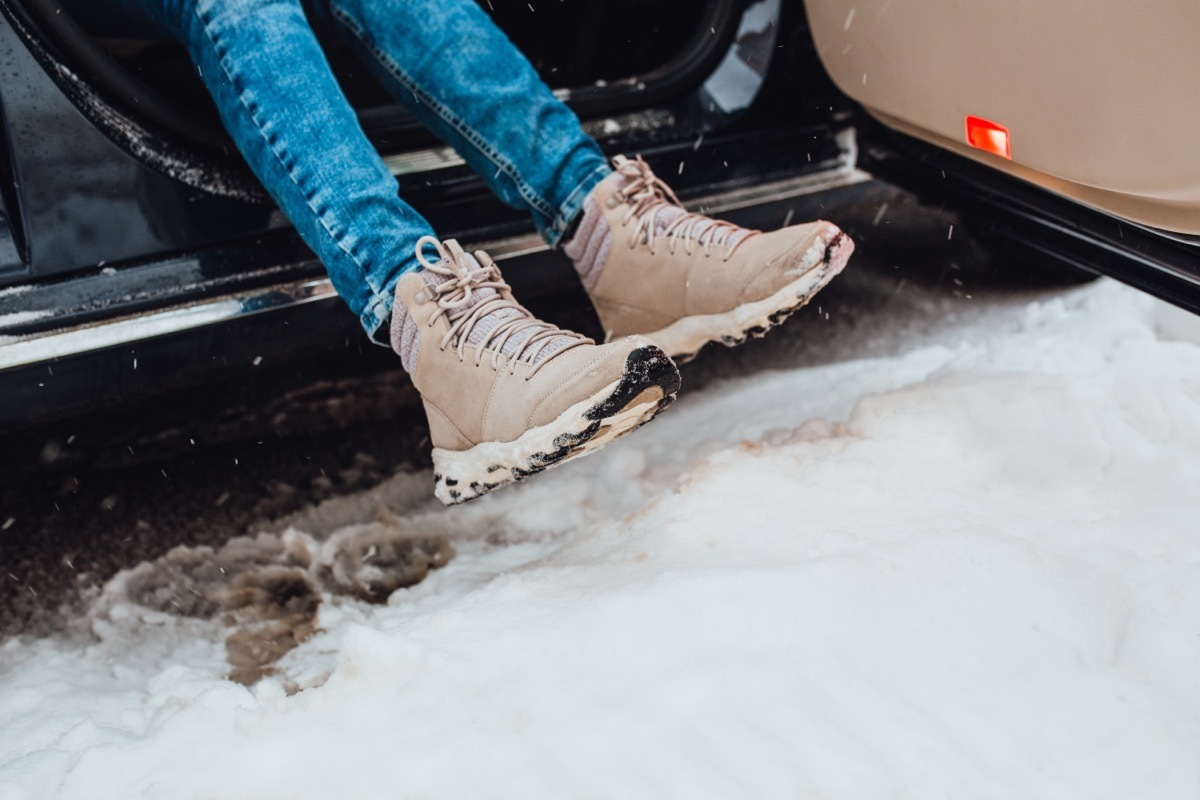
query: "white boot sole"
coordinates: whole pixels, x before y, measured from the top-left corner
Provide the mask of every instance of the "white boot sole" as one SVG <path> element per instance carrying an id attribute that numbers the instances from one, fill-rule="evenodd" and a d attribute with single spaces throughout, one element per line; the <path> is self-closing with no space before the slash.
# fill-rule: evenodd
<path id="1" fill-rule="evenodd" d="M 784 321 L 804 305 L 842 271 L 854 249 L 852 240 L 838 230 L 829 245 L 818 252 L 811 265 L 799 264 L 798 269 L 805 270 L 799 278 L 763 300 L 743 304 L 727 312 L 683 317 L 663 329 L 643 335 L 659 346 L 677 363 L 690 362 L 707 343 L 718 342 L 730 347 L 741 344 L 749 338 L 760 338 Z"/>
<path id="2" fill-rule="evenodd" d="M 662 353 L 657 354 L 658 363 L 642 364 L 644 375 L 632 375 L 629 368 L 621 379 L 567 409 L 552 422 L 529 430 L 512 442 L 484 442 L 464 451 L 433 448 L 435 495 L 446 505 L 461 503 L 511 483 L 592 452 L 647 423 L 674 400 L 679 388 L 678 372 Z"/>

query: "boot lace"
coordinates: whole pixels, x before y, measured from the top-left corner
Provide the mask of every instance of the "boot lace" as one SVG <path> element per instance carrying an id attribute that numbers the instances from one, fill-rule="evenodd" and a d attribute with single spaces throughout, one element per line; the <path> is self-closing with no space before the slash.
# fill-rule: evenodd
<path id="1" fill-rule="evenodd" d="M 617 197 L 629 206 L 622 225 L 637 220 L 629 241 L 630 249 L 642 242 L 654 253 L 657 239 L 666 238 L 670 252 L 674 253 L 678 244 L 682 241 L 686 254 L 691 255 L 697 245 L 702 248 L 705 256 L 709 256 L 712 247 L 724 247 L 723 261 L 727 261 L 745 241 L 762 232 L 755 230 L 748 230 L 729 222 L 714 219 L 698 213 L 685 211 L 677 197 L 667 184 L 655 175 L 640 155 L 633 160 L 618 155 L 613 162 L 617 172 L 626 178 L 626 185 L 617 191 Z"/>
<path id="2" fill-rule="evenodd" d="M 526 379 L 531 378 L 551 357 L 576 346 L 594 343 L 591 339 L 541 321 L 510 297 L 509 288 L 492 259 L 484 251 L 476 251 L 473 257 L 467 254 L 455 240 L 440 241 L 432 236 L 423 236 L 416 244 L 416 257 L 428 272 L 446 279 L 430 288 L 439 307 L 429 322 L 430 327 L 445 316 L 451 325 L 439 344 L 441 351 L 453 345 L 460 359 L 465 361 L 467 344 L 476 345 L 475 365 L 481 365 L 485 350 L 491 353 L 491 367 L 498 370 L 506 365 L 514 375 L 518 363 L 526 363 L 533 367 Z M 494 313 L 500 321 L 481 335 L 471 336 L 480 321 Z M 441 258 L 435 262 L 426 257 L 426 246 L 432 246 Z"/>

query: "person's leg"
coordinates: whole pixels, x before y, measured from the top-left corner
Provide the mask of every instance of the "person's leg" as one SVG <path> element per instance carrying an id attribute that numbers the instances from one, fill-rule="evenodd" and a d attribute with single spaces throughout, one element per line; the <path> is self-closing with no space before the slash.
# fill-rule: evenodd
<path id="1" fill-rule="evenodd" d="M 442 139 L 452 145 L 505 203 L 531 211 L 537 228 L 549 243 L 555 246 L 578 215 L 588 192 L 612 170 L 599 147 L 583 130 L 575 114 L 555 97 L 523 55 L 474 0 L 312 0 L 317 14 L 332 20 L 391 93 Z"/>
<path id="2" fill-rule="evenodd" d="M 395 285 L 401 274 L 418 266 L 413 249 L 419 238 L 434 233 L 428 223 L 398 196 L 398 185 L 362 131 L 355 114 L 335 80 L 299 0 L 85 0 L 90 13 L 117 13 L 134 23 L 152 25 L 183 43 L 216 103 L 225 126 L 254 173 L 326 267 L 335 287 L 376 342 L 386 345 Z"/>
<path id="3" fill-rule="evenodd" d="M 845 266 L 854 244 L 835 226 L 824 222 L 803 224 L 764 235 L 684 211 L 667 185 L 641 160 L 618 160 L 619 171 L 610 170 L 597 144 L 584 133 L 574 113 L 554 97 L 524 57 L 473 0 L 314 0 L 318 13 L 333 18 L 394 95 L 457 150 L 507 203 L 530 209 L 540 231 L 551 245 L 561 244 L 578 271 L 609 337 L 644 333 L 674 357 L 688 358 L 712 340 L 732 345 L 764 333 L 804 304 Z"/>
<path id="4" fill-rule="evenodd" d="M 359 128 L 353 111 L 338 89 L 297 0 L 95 0 L 117 6 L 178 36 L 187 46 L 236 143 L 260 179 L 326 265 L 340 293 L 359 314 L 367 331 L 387 335 L 421 396 L 429 420 L 437 497 L 448 503 L 461 502 L 589 452 L 647 422 L 672 401 L 679 386 L 679 372 L 658 347 L 634 337 L 604 345 L 537 320 L 514 300 L 496 265 L 482 252 L 468 255 L 454 241 L 439 243 L 423 220 L 397 198 L 397 186 Z M 390 314 L 390 328 L 378 330 Z"/>

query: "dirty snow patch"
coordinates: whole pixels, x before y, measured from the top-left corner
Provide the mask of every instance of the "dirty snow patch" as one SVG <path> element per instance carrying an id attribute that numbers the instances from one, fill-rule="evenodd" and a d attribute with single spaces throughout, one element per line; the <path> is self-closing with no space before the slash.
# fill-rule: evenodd
<path id="1" fill-rule="evenodd" d="M 93 608 L 88 638 L 7 642 L 0 651 L 0 797 L 415 797 L 991 797 L 1194 798 L 1200 769 L 1200 540 L 1195 533 L 1200 461 L 1200 349 L 1196 326 L 1132 291 L 1104 282 L 1056 299 L 955 326 L 897 356 L 761 374 L 687 395 L 655 424 L 597 455 L 460 508 L 439 511 L 401 479 L 388 496 L 392 527 L 445 539 L 458 553 L 448 564 L 378 605 L 333 586 L 305 567 L 319 599 L 308 632 L 252 687 L 233 683 L 224 639 L 251 606 L 234 604 L 233 621 L 180 613 L 127 587 L 167 567 L 146 565 L 116 578 Z M 359 529 L 334 513 L 316 512 L 264 537 L 263 547 L 317 551 Z"/>

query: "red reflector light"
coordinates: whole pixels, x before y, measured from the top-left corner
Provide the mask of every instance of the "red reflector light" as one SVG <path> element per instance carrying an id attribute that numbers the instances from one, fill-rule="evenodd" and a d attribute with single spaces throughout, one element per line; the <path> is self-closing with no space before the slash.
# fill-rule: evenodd
<path id="1" fill-rule="evenodd" d="M 1009 132 L 1006 127 L 984 119 L 972 116 L 966 116 L 966 140 L 971 146 L 991 153 L 998 156 L 1011 160 L 1011 153 Z"/>

